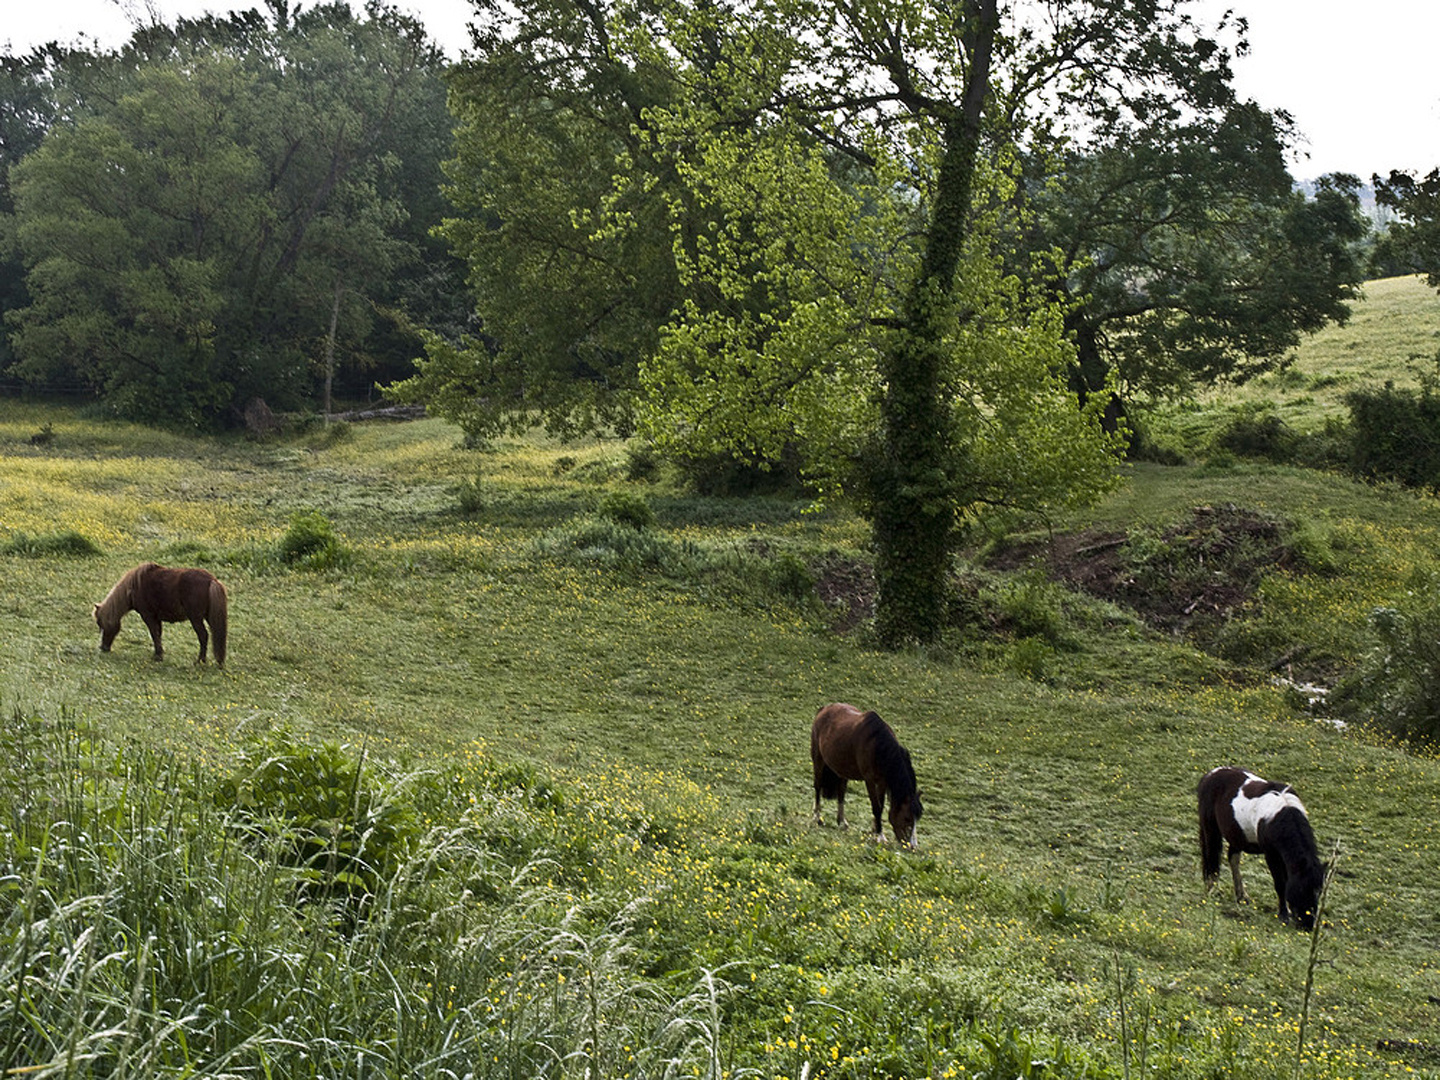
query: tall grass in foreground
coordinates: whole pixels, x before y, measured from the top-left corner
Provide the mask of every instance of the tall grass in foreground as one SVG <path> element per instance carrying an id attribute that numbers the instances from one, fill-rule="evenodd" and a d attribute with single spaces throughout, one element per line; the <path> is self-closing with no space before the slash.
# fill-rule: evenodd
<path id="1" fill-rule="evenodd" d="M 617 798 L 558 788 L 527 767 L 498 764 L 477 747 L 429 772 L 398 770 L 341 747 L 306 745 L 278 735 L 240 749 L 229 767 L 198 767 L 150 750 L 108 745 L 64 716 L 54 723 L 17 712 L 0 719 L 0 1069 L 7 1075 L 53 1077 L 521 1077 L 870 1078 L 874 1077 L 1117 1078 L 1131 1073 L 1182 1078 L 1271 1074 L 1294 1053 L 1295 1024 L 1284 1016 L 1231 1019 L 1172 989 L 1167 1000 L 1109 944 L 1117 992 L 1053 984 L 1051 932 L 1120 931 L 1125 914 L 1090 910 L 1066 891 L 1047 897 L 948 865 L 847 843 L 848 856 L 832 865 L 754 821 L 734 836 L 716 836 L 672 784 L 670 798 L 637 797 L 634 777 L 610 775 Z M 1366 1071 L 1345 1060 L 1310 1064 L 1321 1077 Z M 884 891 L 891 904 L 856 903 Z M 1063 961 L 1084 969 L 1081 951 Z"/>
<path id="2" fill-rule="evenodd" d="M 472 774 L 451 820 L 422 831 L 371 895 L 318 887 L 312 864 L 296 860 L 297 843 L 327 831 L 315 820 L 297 837 L 297 815 L 262 816 L 216 799 L 213 779 L 152 752 L 103 748 L 70 723 L 46 724 L 17 712 L 0 724 L 6 757 L 18 765 L 0 780 L 0 1066 L 8 1075 L 138 1077 L 602 1076 L 682 1074 L 719 1077 L 725 1064 L 716 1026 L 726 983 L 709 972 L 677 993 L 636 975 L 629 941 L 642 896 L 611 910 L 567 894 L 520 807 L 528 795 L 521 789 L 497 790 L 482 769 Z M 443 787 L 428 784 L 430 806 Z"/>

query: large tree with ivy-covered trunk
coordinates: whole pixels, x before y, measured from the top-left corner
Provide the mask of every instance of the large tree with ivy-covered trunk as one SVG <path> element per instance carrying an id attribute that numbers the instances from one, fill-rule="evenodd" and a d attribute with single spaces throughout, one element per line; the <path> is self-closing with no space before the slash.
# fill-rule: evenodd
<path id="1" fill-rule="evenodd" d="M 468 260 L 492 347 L 463 349 L 439 340 L 407 388 L 481 430 L 518 402 L 568 427 L 592 387 L 617 388 L 635 372 L 644 430 L 676 454 L 729 453 L 763 463 L 796 449 L 816 486 L 855 498 L 874 527 L 880 590 L 877 625 L 886 644 L 934 641 L 947 620 L 946 571 L 960 524 L 986 503 L 1042 511 L 1102 489 L 1113 479 L 1113 439 L 1102 431 L 1094 400 L 1078 408 L 1067 381 L 1077 355 L 1066 338 L 1053 245 L 1034 242 L 1034 212 L 1019 195 L 1017 162 L 1053 155 L 1121 119 L 1168 108 L 1210 118 L 1230 104 L 1228 53 L 1186 18 L 1183 0 L 1002 4 L 997 0 L 966 0 L 943 6 L 916 0 L 768 0 L 740 5 L 701 0 L 547 0 L 521 8 L 481 4 L 485 56 L 452 89 L 462 120 L 454 179 L 462 215 L 446 226 Z"/>
<path id="2" fill-rule="evenodd" d="M 651 434 L 679 446 L 717 444 L 762 454 L 784 437 L 825 442 L 808 460 L 857 497 L 874 530 L 878 580 L 877 633 L 886 645 L 933 641 L 946 623 L 948 562 L 961 521 L 982 504 L 1044 509 L 1099 492 L 1110 480 L 1111 442 L 1101 431 L 1095 400 L 1079 408 L 1064 388 L 1076 354 L 1062 331 L 1066 311 L 1046 288 L 1062 255 L 1026 242 L 1030 220 L 1007 162 L 1010 148 L 1051 155 L 1092 127 L 1162 108 L 1207 113 L 1231 104 L 1227 52 L 1198 32 L 1177 3 L 1098 3 L 1002 6 L 995 0 L 971 0 L 942 10 L 926 3 L 774 1 L 732 19 L 708 5 L 681 12 L 669 35 L 712 42 L 719 61 L 679 76 L 702 90 L 646 117 L 658 140 L 673 151 L 694 203 L 716 206 L 718 227 L 675 249 L 691 299 L 666 330 L 656 359 L 642 369 Z"/>

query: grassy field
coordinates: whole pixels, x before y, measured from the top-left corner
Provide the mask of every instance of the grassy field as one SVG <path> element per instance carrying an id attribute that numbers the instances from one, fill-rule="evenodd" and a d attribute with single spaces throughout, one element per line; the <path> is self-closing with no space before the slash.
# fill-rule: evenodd
<path id="1" fill-rule="evenodd" d="M 1353 390 L 1391 382 L 1402 387 L 1415 386 L 1423 375 L 1436 376 L 1436 356 L 1440 349 L 1440 297 L 1418 275 L 1368 281 L 1346 325 L 1330 325 L 1304 341 L 1282 371 L 1260 377 L 1242 386 L 1202 394 L 1182 408 L 1172 420 L 1180 434 L 1210 431 L 1217 415 L 1248 407 L 1270 407 L 1295 432 L 1310 433 L 1322 429 L 1326 421 L 1346 417 L 1345 395 Z"/>
<path id="2" fill-rule="evenodd" d="M 1046 634 L 959 637 L 936 650 L 891 655 L 831 629 L 831 612 L 786 584 L 785 567 L 864 557 L 865 528 L 849 514 L 787 501 L 697 499 L 664 484 L 628 480 L 625 445 L 515 440 L 472 451 L 441 421 L 362 425 L 266 443 L 182 438 L 7 401 L 0 419 L 0 708 L 9 720 L 0 979 L 0 1066 L 32 1075 L 953 1076 L 1440 1076 L 1440 764 L 1354 724 L 1343 729 L 1298 707 L 1296 695 L 1244 662 L 1303 644 L 1335 669 L 1364 655 L 1367 613 L 1437 581 L 1440 526 L 1432 499 L 1295 468 L 1251 464 L 1138 466 L 1115 497 L 1057 528 L 1146 529 L 1179 521 L 1196 506 L 1234 503 L 1285 520 L 1325 572 L 1271 575 L 1215 654 L 1153 631 L 1116 606 L 1075 598 L 1031 574 L 982 577 L 985 603 L 1047 620 Z M 123 897 L 132 864 L 158 874 L 148 816 L 114 806 L 172 806 L 270 761 L 329 743 L 415 814 L 382 916 L 328 923 L 280 896 L 214 938 L 156 930 L 147 904 L 99 903 L 114 919 L 75 915 L 85 897 Z M 1227 762 L 1295 783 L 1337 871 L 1316 942 L 1275 923 L 1263 860 L 1246 859 L 1253 908 L 1199 885 L 1193 787 L 1203 771 Z M 913 752 L 925 801 L 919 854 L 866 843 L 862 792 L 848 832 L 812 827 L 807 724 L 832 699 L 879 709 Z M 105 655 L 89 609 L 130 565 L 149 559 L 211 567 L 231 591 L 230 659 L 225 671 L 195 667 L 189 627 L 168 626 L 160 664 L 134 614 Z M 233 853 L 205 840 L 235 823 L 206 798 L 171 829 L 188 870 L 166 895 L 198 921 L 217 919 L 204 895 L 245 895 Z M 1388 374 L 1406 349 L 1433 350 L 1440 306 L 1399 282 L 1374 282 L 1346 335 L 1416 322 L 1384 345 Z M 1307 417 L 1330 409 L 1330 390 L 1364 374 L 1363 350 L 1322 334 L 1297 360 Z M 314 510 L 333 524 L 339 552 L 323 569 L 289 564 L 275 554 L 295 514 Z M 638 557 L 598 525 L 617 493 L 646 500 L 657 516 Z M 45 554 L 35 541 L 76 532 L 100 549 L 96 555 Z M 229 932 L 263 975 L 206 951 Z M 47 980 L 32 973 L 35 935 L 51 934 Z M 284 861 L 274 851 L 248 864 L 262 882 Z M 296 1004 L 308 979 L 332 1005 Z M 222 889 L 195 885 L 213 858 Z M 309 966 L 266 967 L 311 949 Z"/>

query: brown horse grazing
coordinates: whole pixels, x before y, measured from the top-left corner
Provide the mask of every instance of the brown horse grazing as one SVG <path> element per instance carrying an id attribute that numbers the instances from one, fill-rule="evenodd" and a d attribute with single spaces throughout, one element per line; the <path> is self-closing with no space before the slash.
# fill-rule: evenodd
<path id="1" fill-rule="evenodd" d="M 123 615 L 134 609 L 149 629 L 153 641 L 155 661 L 163 658 L 161 639 L 163 622 L 177 622 L 188 618 L 200 643 L 197 663 L 205 663 L 208 642 L 212 633 L 217 666 L 224 667 L 227 637 L 227 594 L 223 585 L 205 569 L 169 568 L 148 561 L 127 572 L 113 587 L 102 602 L 94 606 L 94 618 L 101 631 L 101 650 L 108 652 L 119 630 Z M 208 620 L 210 631 L 208 635 L 205 624 Z"/>
<path id="2" fill-rule="evenodd" d="M 821 797 L 837 799 L 837 825 L 846 826 L 844 802 L 848 780 L 864 780 L 870 797 L 876 840 L 883 838 L 881 815 L 887 792 L 890 798 L 889 822 L 897 843 L 916 848 L 916 825 L 923 811 L 910 755 L 876 712 L 859 710 L 845 703 L 832 703 L 821 708 L 812 722 L 811 745 L 815 794 L 815 824 L 821 824 Z"/>

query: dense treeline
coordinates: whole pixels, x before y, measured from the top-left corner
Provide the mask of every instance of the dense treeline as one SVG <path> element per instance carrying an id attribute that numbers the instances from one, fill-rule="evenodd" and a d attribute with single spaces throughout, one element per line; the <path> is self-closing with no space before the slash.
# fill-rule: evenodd
<path id="1" fill-rule="evenodd" d="M 7 61 L 3 198 L 8 259 L 2 269 L 8 374 L 34 384 L 87 386 L 120 414 L 154 422 L 200 427 L 235 421 L 256 398 L 279 410 L 310 406 L 327 393 L 335 370 L 397 376 L 416 347 L 410 325 L 452 323 L 460 286 L 448 255 L 428 231 L 440 219 L 439 164 L 450 136 L 441 57 L 418 22 L 378 7 L 360 17 L 338 2 L 289 13 L 286 6 L 145 28 L 113 54 L 50 47 Z"/>

